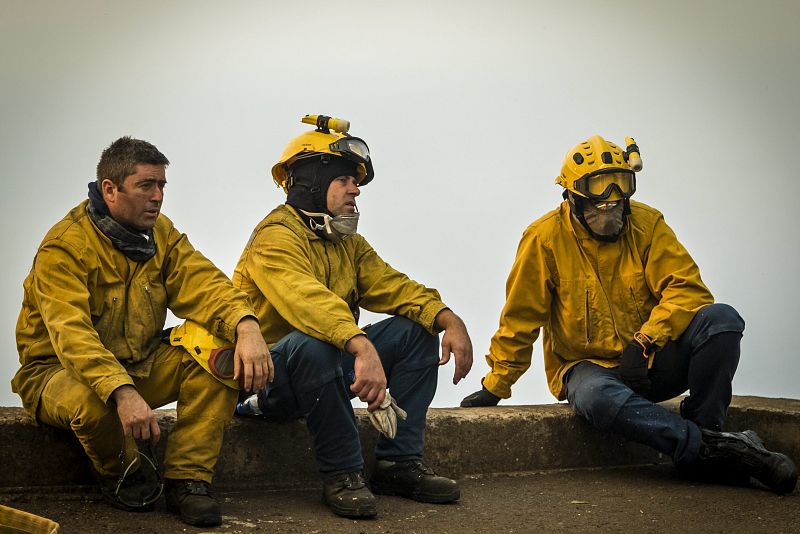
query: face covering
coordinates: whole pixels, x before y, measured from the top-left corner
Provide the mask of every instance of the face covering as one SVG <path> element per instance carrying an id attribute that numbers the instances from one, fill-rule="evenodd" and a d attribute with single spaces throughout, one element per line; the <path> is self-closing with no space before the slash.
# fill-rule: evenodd
<path id="1" fill-rule="evenodd" d="M 589 201 L 584 203 L 583 216 L 589 228 L 597 235 L 606 238 L 612 238 L 616 239 L 622 231 L 624 223 L 624 201 L 618 201 L 612 202 L 604 201 Z"/>
<path id="2" fill-rule="evenodd" d="M 325 213 L 313 213 L 300 210 L 303 214 L 307 216 L 310 228 L 327 239 L 334 242 L 338 242 L 356 233 L 360 214 L 358 212 L 339 215 L 332 217 Z M 317 221 L 321 219 L 322 223 Z"/>

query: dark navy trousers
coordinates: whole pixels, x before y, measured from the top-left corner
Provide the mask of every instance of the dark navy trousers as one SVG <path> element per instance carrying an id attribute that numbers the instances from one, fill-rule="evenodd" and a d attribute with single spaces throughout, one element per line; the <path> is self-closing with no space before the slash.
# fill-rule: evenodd
<path id="1" fill-rule="evenodd" d="M 354 357 L 349 353 L 295 330 L 280 340 L 270 349 L 275 368 L 275 380 L 258 393 L 258 401 L 265 418 L 276 420 L 305 418 L 312 440 L 316 460 L 322 476 L 330 476 L 362 469 L 364 464 L 355 417 L 350 400 L 354 396 L 349 389 L 354 380 Z M 381 435 L 376 442 L 375 458 L 395 460 L 422 458 L 427 410 L 436 392 L 438 367 L 438 337 L 429 333 L 421 326 L 406 318 L 395 316 L 365 328 L 365 333 L 378 350 L 392 398 L 409 414 L 405 421 L 398 420 L 398 429 L 394 441 Z"/>
<path id="2" fill-rule="evenodd" d="M 700 427 L 719 431 L 723 426 L 732 393 L 731 383 L 739 362 L 740 342 L 744 328 L 744 321 L 732 306 L 717 303 L 702 307 L 677 341 L 669 343 L 656 353 L 649 375 L 652 385 L 651 391 L 646 397 L 636 394 L 622 382 L 617 369 L 608 369 L 589 362 L 581 362 L 568 371 L 565 381 L 568 401 L 576 413 L 584 417 L 596 428 L 609 430 L 630 440 L 647 445 L 671 457 L 677 466 L 690 466 L 697 460 L 701 445 Z M 689 396 L 682 401 L 679 415 L 655 403 L 675 397 L 689 389 Z"/>

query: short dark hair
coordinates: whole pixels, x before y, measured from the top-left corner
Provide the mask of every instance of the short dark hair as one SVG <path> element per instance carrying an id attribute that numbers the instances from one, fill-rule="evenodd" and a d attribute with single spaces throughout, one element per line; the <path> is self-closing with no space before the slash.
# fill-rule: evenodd
<path id="1" fill-rule="evenodd" d="M 97 167 L 97 182 L 99 187 L 103 179 L 110 179 L 118 188 L 122 187 L 125 177 L 136 173 L 136 165 L 141 164 L 160 165 L 169 166 L 169 160 L 152 144 L 146 141 L 125 136 L 116 140 L 103 151 Z"/>

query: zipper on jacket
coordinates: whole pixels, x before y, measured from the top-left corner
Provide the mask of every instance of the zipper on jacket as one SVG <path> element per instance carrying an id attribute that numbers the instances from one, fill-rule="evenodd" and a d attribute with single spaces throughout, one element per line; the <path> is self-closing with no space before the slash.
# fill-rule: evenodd
<path id="1" fill-rule="evenodd" d="M 585 294 L 585 335 L 587 344 L 591 343 L 590 330 L 590 317 L 589 294 L 589 290 L 587 287 Z"/>
<path id="2" fill-rule="evenodd" d="M 638 303 L 636 299 L 634 289 L 631 287 L 629 287 L 630 292 L 632 300 L 641 324 L 645 323 L 644 322 Z"/>

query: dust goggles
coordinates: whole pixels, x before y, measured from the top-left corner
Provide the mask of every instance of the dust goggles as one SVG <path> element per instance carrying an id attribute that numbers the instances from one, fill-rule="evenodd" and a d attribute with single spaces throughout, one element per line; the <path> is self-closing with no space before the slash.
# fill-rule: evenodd
<path id="1" fill-rule="evenodd" d="M 636 189 L 636 184 L 635 173 L 628 171 L 619 171 L 613 170 L 584 176 L 574 182 L 574 190 L 593 200 L 607 200 L 613 193 L 615 189 L 621 198 L 630 198 L 634 193 Z"/>
<path id="2" fill-rule="evenodd" d="M 334 142 L 329 145 L 330 151 L 338 153 L 347 158 L 360 163 L 367 163 L 370 158 L 369 149 L 367 145 L 362 139 L 354 137 L 343 137 Z"/>
<path id="3" fill-rule="evenodd" d="M 368 146 L 362 139 L 348 136 L 339 139 L 334 142 L 329 144 L 329 148 L 333 153 L 338 154 L 356 163 L 363 165 L 364 176 L 359 176 L 359 186 L 365 185 L 371 181 L 374 176 L 374 171 L 372 165 Z"/>

